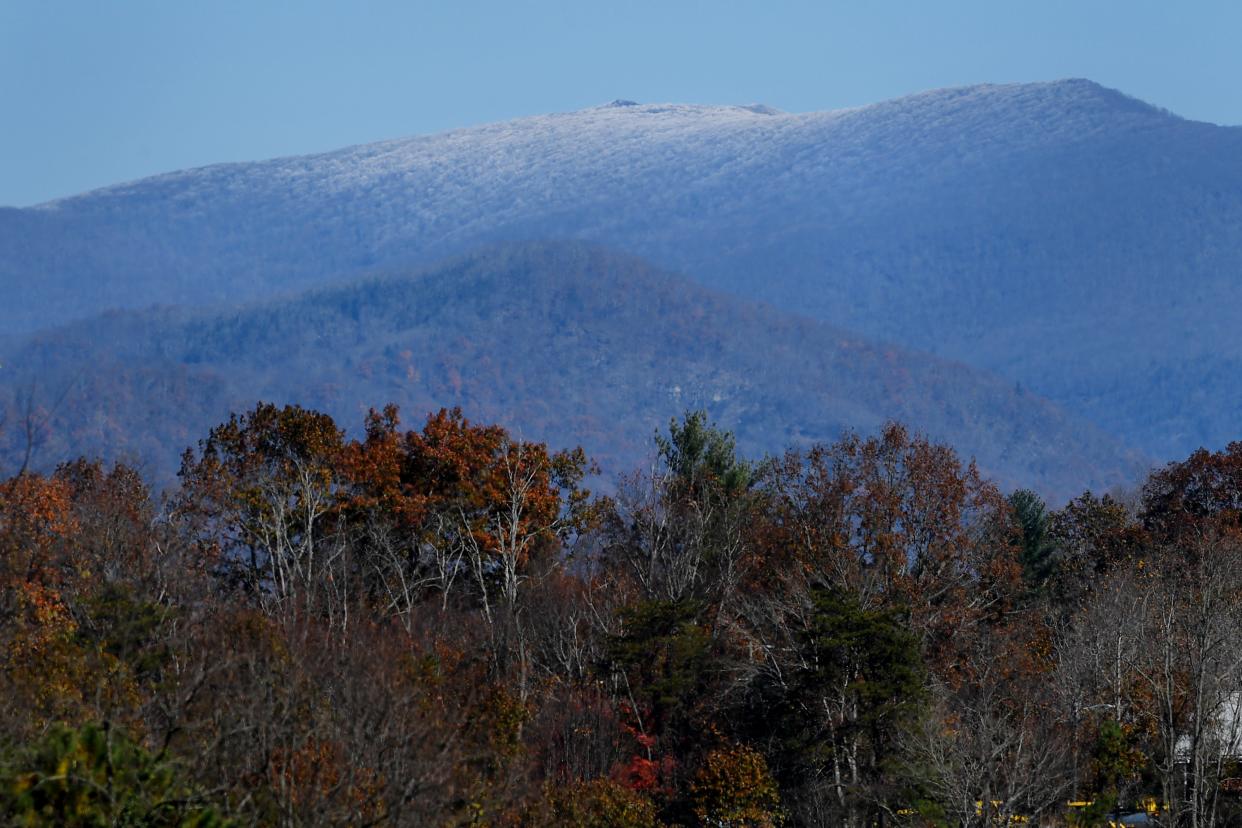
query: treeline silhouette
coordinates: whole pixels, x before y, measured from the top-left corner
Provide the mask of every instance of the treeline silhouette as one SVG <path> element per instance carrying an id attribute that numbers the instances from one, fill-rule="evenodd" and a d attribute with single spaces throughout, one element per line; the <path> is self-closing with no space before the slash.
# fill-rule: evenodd
<path id="1" fill-rule="evenodd" d="M 594 468 L 582 450 L 556 451 L 444 409 L 407 431 L 393 406 L 371 413 L 358 440 L 318 411 L 262 403 L 218 426 L 182 459 L 178 487 L 156 499 L 136 470 L 77 459 L 44 476 L 23 469 L 0 483 L 0 810 L 6 823 L 77 825 L 304 825 L 713 826 L 1105 824 L 1121 811 L 1141 811 L 1166 825 L 1237 825 L 1242 721 L 1242 443 L 1158 470 L 1131 502 L 1085 493 L 1055 512 L 1027 490 L 1006 495 L 950 450 L 891 423 L 874 436 L 855 436 L 756 462 L 738 456 L 732 436 L 691 412 L 654 438 L 651 464 L 603 496 L 586 490 Z"/>

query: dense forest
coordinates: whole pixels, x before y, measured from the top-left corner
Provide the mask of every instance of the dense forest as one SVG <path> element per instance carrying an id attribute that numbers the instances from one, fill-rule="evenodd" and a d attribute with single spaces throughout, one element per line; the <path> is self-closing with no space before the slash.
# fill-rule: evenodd
<path id="1" fill-rule="evenodd" d="M 387 401 L 418 413 L 460 406 L 478 420 L 500 423 L 514 433 L 552 445 L 581 445 L 610 477 L 645 463 L 652 431 L 687 409 L 706 410 L 715 421 L 728 424 L 742 452 L 753 457 L 834 440 L 847 431 L 871 433 L 891 419 L 917 424 L 928 436 L 976 459 L 987 476 L 1007 487 L 1027 486 L 1061 503 L 1087 488 L 1104 491 L 1139 480 L 1150 462 L 1115 438 L 1029 389 L 959 363 L 859 337 L 826 324 L 717 292 L 615 250 L 567 241 L 493 245 L 425 269 L 398 269 L 385 276 L 242 307 L 166 308 L 108 313 L 27 338 L 9 349 L 0 344 L 0 419 L 36 422 L 34 469 L 50 473 L 60 458 L 84 455 L 139 466 L 150 481 L 163 484 L 176 476 L 177 456 L 167 447 L 190 445 L 216 423 L 259 399 L 314 408 L 353 428 L 361 425 L 370 401 Z M 21 465 L 28 445 L 24 428 L 0 436 L 0 464 Z"/>
<path id="2" fill-rule="evenodd" d="M 1155 471 L 1131 499 L 1085 493 L 1052 511 L 1031 491 L 1003 492 L 952 450 L 896 425 L 763 459 L 740 457 L 731 435 L 691 412 L 654 436 L 648 465 L 604 495 L 587 491 L 594 465 L 580 449 L 556 450 L 444 409 L 409 430 L 393 406 L 369 414 L 355 439 L 326 413 L 262 403 L 217 425 L 183 456 L 176 485 L 157 496 L 135 469 L 79 458 L 45 474 L 12 467 L 0 487 L 0 816 L 6 824 L 120 825 L 859 826 L 1106 825 L 1116 812 L 1137 812 L 1160 824 L 1204 828 L 1242 820 L 1242 704 L 1242 443 Z"/>

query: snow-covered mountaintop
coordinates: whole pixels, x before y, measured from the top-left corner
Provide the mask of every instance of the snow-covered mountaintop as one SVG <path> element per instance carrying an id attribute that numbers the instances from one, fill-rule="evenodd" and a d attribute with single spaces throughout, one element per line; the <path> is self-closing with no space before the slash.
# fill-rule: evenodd
<path id="1" fill-rule="evenodd" d="M 429 262 L 495 240 L 584 239 L 634 253 L 708 284 L 875 337 L 969 361 L 1056 399 L 1159 457 L 1236 437 L 1233 413 L 1242 403 L 1242 330 L 1232 309 L 1242 305 L 1242 129 L 1188 121 L 1087 80 L 941 89 L 864 107 L 820 113 L 782 113 L 761 105 L 709 106 L 625 102 L 353 147 L 316 155 L 200 168 L 143 179 L 24 210 L 0 210 L 0 289 L 13 300 L 0 307 L 0 329 L 23 331 L 117 306 L 243 302 L 354 279 L 361 273 Z M 1183 395 L 1211 387 L 1211 397 L 1188 406 Z"/>
<path id="2" fill-rule="evenodd" d="M 1053 141 L 1083 140 L 1104 130 L 1139 129 L 1175 116 L 1087 80 L 1068 80 L 1048 83 L 991 85 L 935 90 L 869 106 L 804 114 L 784 113 L 764 105 L 711 106 L 684 104 L 643 104 L 623 100 L 574 112 L 529 117 L 430 135 L 389 140 L 318 154 L 247 163 L 217 165 L 170 173 L 49 202 L 33 209 L 54 210 L 115 198 L 161 194 L 183 199 L 253 195 L 268 190 L 297 195 L 315 188 L 323 194 L 377 188 L 387 193 L 418 185 L 436 196 L 449 195 L 440 188 L 465 177 L 499 191 L 530 181 L 543 181 L 546 189 L 561 181 L 560 167 L 590 165 L 608 181 L 651 172 L 668 173 L 663 164 L 674 154 L 688 176 L 718 166 L 724 156 L 733 168 L 788 172 L 813 147 L 819 163 L 805 172 L 824 172 L 827 165 L 845 169 L 879 161 L 900 164 L 920 158 L 926 143 L 968 140 L 974 153 L 991 144 L 1016 150 Z"/>
<path id="3" fill-rule="evenodd" d="M 841 226 L 869 212 L 916 196 L 931 181 L 973 176 L 1010 158 L 1062 150 L 1104 138 L 1141 135 L 1182 122 L 1166 113 L 1086 80 L 979 86 L 928 92 L 865 107 L 809 114 L 778 113 L 765 107 L 670 104 L 610 105 L 363 145 L 315 155 L 213 166 L 165 174 L 48 203 L 27 212 L 55 221 L 98 220 L 126 225 L 120 245 L 132 245 L 133 231 L 154 232 L 164 255 L 195 272 L 209 255 L 225 276 L 247 266 L 231 260 L 250 247 L 274 270 L 265 276 L 292 288 L 304 283 L 298 246 L 314 246 L 316 278 L 354 266 L 439 257 L 483 240 L 561 236 L 589 238 L 630 247 L 673 266 L 697 271 L 694 249 L 706 236 L 732 245 L 747 237 L 760 242 L 793 222 Z M 248 277 L 224 292 L 253 296 L 256 284 Z M 134 299 L 174 301 L 185 298 L 150 285 L 155 294 Z M 222 232 L 232 243 L 218 254 L 208 239 Z"/>

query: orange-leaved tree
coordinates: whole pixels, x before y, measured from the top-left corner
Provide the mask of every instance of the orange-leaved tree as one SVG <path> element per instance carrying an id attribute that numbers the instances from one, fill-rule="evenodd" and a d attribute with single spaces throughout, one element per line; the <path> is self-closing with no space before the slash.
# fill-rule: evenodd
<path id="1" fill-rule="evenodd" d="M 186 450 L 179 475 L 183 486 L 175 502 L 176 511 L 197 539 L 204 557 L 231 583 L 269 609 L 298 607 L 340 614 L 339 597 L 328 590 L 343 565 L 343 548 L 340 538 L 330 529 L 339 486 L 338 469 L 345 436 L 328 415 L 296 407 L 261 403 L 248 413 L 231 416 L 228 422 L 213 429 L 196 452 Z"/>
<path id="2" fill-rule="evenodd" d="M 69 542 L 78 529 L 72 513 L 70 488 L 64 481 L 24 472 L 0 484 L 0 661 L 7 702 L 26 708 L 30 716 L 38 720 L 45 711 L 53 718 L 67 711 L 66 705 L 79 695 L 71 651 L 76 622 L 70 609 L 74 590 L 80 589 L 82 578 L 88 577 L 69 553 Z"/>
<path id="3" fill-rule="evenodd" d="M 402 432 L 396 406 L 368 415 L 365 440 L 349 445 L 343 465 L 349 489 L 342 508 L 364 527 L 372 590 L 391 613 L 407 619 L 412 608 L 432 594 L 447 608 L 456 586 L 463 586 L 463 600 L 479 609 L 487 625 L 496 669 L 504 671 L 511 658 L 520 670 L 519 686 L 527 687 L 530 656 L 519 593 L 530 562 L 538 556 L 559 553 L 561 544 L 576 534 L 588 518 L 589 492 L 580 485 L 590 468 L 581 449 L 551 453 L 544 444 L 514 439 L 502 426 L 473 424 L 457 408 L 430 414 L 422 430 Z"/>

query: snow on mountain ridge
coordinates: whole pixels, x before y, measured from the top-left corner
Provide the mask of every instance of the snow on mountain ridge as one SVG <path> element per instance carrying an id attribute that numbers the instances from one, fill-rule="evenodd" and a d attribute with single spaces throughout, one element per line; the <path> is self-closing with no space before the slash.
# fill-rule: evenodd
<path id="1" fill-rule="evenodd" d="M 807 113 L 788 113 L 763 105 L 645 104 L 622 100 L 577 111 L 532 116 L 435 133 L 378 141 L 310 155 L 212 165 L 161 174 L 43 203 L 31 209 L 56 209 L 90 200 L 139 194 L 147 186 L 183 188 L 182 197 L 192 195 L 196 178 L 213 189 L 241 180 L 252 187 L 267 176 L 273 189 L 296 188 L 313 180 L 327 190 L 382 183 L 385 177 L 435 169 L 438 162 L 456 153 L 487 153 L 491 160 L 474 162 L 473 173 L 542 173 L 539 162 L 549 160 L 536 151 L 541 143 L 578 139 L 578 160 L 622 155 L 636 143 L 724 142 L 741 157 L 757 143 L 773 142 L 791 133 L 811 135 L 821 151 L 827 148 L 849 151 L 880 139 L 882 147 L 890 149 L 894 133 L 905 139 L 914 134 L 943 139 L 946 128 L 979 140 L 1007 140 L 1025 144 L 1051 136 L 1072 137 L 1105 128 L 1140 127 L 1144 121 L 1176 116 L 1088 80 L 1073 79 L 1043 83 L 989 84 L 932 90 L 864 106 Z M 974 117 L 965 125 L 959 118 L 974 111 Z"/>
<path id="2" fill-rule="evenodd" d="M 1034 146 L 1080 142 L 1103 131 L 1138 131 L 1169 120 L 1160 111 L 1085 80 L 1040 84 L 987 85 L 931 91 L 869 106 L 813 113 L 776 113 L 755 107 L 664 104 L 595 107 L 354 146 L 320 154 L 214 166 L 165 174 L 52 202 L 35 209 L 40 212 L 109 213 L 119 209 L 151 226 L 171 220 L 180 225 L 209 221 L 231 227 L 244 236 L 275 221 L 305 226 L 356 224 L 367 260 L 382 261 L 414 251 L 423 259 L 454 252 L 473 239 L 553 237 L 602 238 L 619 226 L 632 227 L 653 211 L 671 208 L 690 226 L 706 229 L 723 216 L 753 216 L 753 202 L 776 203 L 812 198 L 819 221 L 840 223 L 873 201 L 877 170 L 886 187 L 898 187 L 916 175 L 951 175 L 988 152 L 1017 153 Z M 648 228 L 657 253 L 678 243 L 668 228 Z M 755 220 L 779 221 L 774 213 Z"/>
<path id="3" fill-rule="evenodd" d="M 1185 120 L 1087 80 L 939 89 L 869 106 L 815 113 L 774 113 L 764 107 L 649 104 L 595 107 L 351 147 L 315 155 L 181 171 L 77 196 L 36 209 L 0 211 L 0 287 L 12 301 L 0 308 L 0 328 L 24 332 L 117 306 L 237 303 L 355 279 L 360 273 L 431 262 L 493 241 L 586 240 L 633 253 L 709 285 L 885 340 L 969 361 L 1065 403 L 1160 457 L 1235 436 L 1232 398 L 1219 395 L 1207 406 L 1181 407 L 1179 395 L 1192 388 L 1228 388 L 1242 406 L 1242 335 L 1231 310 L 1242 300 L 1237 264 L 1242 260 L 1242 130 Z"/>

